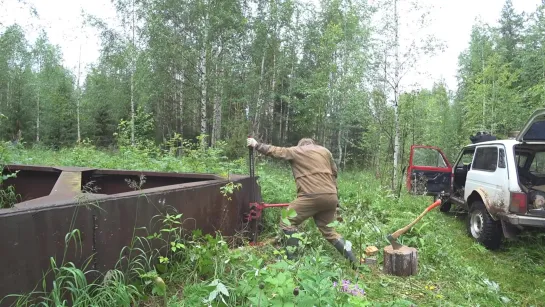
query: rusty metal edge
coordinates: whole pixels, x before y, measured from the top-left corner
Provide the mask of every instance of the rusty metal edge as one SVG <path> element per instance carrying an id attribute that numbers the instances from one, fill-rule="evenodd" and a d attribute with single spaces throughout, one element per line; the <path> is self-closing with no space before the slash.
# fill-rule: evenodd
<path id="1" fill-rule="evenodd" d="M 113 175 L 135 175 L 137 176 L 142 175 L 162 176 L 169 177 L 186 178 L 209 179 L 222 179 L 222 177 L 212 173 L 200 173 L 178 172 L 161 172 L 150 170 L 131 170 L 117 169 L 95 168 L 83 167 L 61 166 L 47 166 L 24 164 L 7 164 L 3 167 L 8 170 L 21 170 L 40 171 L 53 172 L 72 171 L 85 172 L 92 171 L 96 174 Z"/>
<path id="2" fill-rule="evenodd" d="M 165 192 L 170 192 L 189 189 L 212 186 L 231 181 L 227 179 L 223 179 L 221 180 L 211 180 L 207 181 L 186 183 L 153 188 L 116 194 L 105 195 L 103 194 L 79 194 L 85 197 L 82 203 L 82 205 L 91 201 L 99 201 L 111 199 L 119 199 L 128 198 L 136 196 L 159 194 Z M 8 215 L 26 212 L 36 212 L 56 208 L 62 208 L 72 206 L 79 201 L 76 197 L 72 199 L 62 199 L 49 203 L 36 205 L 24 206 L 25 203 L 21 203 L 17 204 L 16 207 L 4 209 L 0 209 L 0 216 Z M 248 176 L 236 176 L 238 177 L 235 181 L 241 180 L 250 177 Z M 47 196 L 41 199 L 47 198 Z"/>
<path id="3" fill-rule="evenodd" d="M 169 172 L 161 172 L 145 170 L 128 170 L 106 169 L 94 169 L 93 172 L 94 174 L 113 175 L 137 175 L 135 176 L 143 175 L 158 176 L 165 177 L 186 178 L 209 179 L 224 179 L 216 174 L 210 173 L 191 173 L 183 172 L 185 173 Z"/>
<path id="4" fill-rule="evenodd" d="M 51 166 L 29 165 L 17 164 L 6 164 L 2 167 L 7 170 L 10 171 L 15 170 L 13 171 L 20 170 L 43 171 L 48 172 L 58 173 L 62 172 L 62 171 L 55 167 Z"/>

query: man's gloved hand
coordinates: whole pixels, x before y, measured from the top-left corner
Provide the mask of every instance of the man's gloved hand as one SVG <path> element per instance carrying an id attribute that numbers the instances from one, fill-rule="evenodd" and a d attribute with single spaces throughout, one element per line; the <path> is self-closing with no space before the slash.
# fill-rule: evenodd
<path id="1" fill-rule="evenodd" d="M 247 141 L 247 146 L 251 147 L 255 147 L 258 143 L 254 138 L 248 138 Z"/>

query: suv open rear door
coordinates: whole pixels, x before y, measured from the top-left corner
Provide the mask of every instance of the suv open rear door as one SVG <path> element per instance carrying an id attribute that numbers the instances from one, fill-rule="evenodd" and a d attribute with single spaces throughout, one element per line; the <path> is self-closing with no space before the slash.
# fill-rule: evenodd
<path id="1" fill-rule="evenodd" d="M 522 142 L 532 143 L 534 142 L 541 143 L 545 142 L 545 109 L 538 109 L 532 114 L 527 122 L 516 138 L 517 141 Z"/>
<path id="2" fill-rule="evenodd" d="M 452 167 L 443 152 L 438 148 L 430 146 L 416 145 L 411 145 L 409 167 L 407 173 L 407 187 L 410 194 L 419 195 L 438 195 L 443 191 L 447 192 L 450 191 Z"/>

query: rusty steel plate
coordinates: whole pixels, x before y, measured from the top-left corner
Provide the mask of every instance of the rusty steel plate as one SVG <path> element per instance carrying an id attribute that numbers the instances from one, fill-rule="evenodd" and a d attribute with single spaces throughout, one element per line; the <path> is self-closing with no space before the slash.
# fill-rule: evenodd
<path id="1" fill-rule="evenodd" d="M 231 175 L 229 180 L 213 174 L 171 173 L 160 172 L 115 170 L 72 167 L 48 167 L 24 165 L 5 165 L 4 173 L 17 172 L 17 177 L 5 180 L 3 188 L 12 185 L 20 196 L 19 200 L 12 208 L 0 209 L 0 248 L 3 264 L 0 268 L 0 299 L 10 294 L 25 294 L 35 290 L 41 291 L 42 276 L 50 269 L 50 257 L 54 258 L 57 264 L 72 262 L 81 268 L 87 263 L 87 269 L 104 273 L 116 267 L 124 247 L 130 246 L 135 236 L 145 236 L 149 233 L 158 232 L 161 226 L 156 218 L 167 212 L 182 214 L 184 232 L 199 229 L 205 234 L 214 234 L 217 230 L 227 237 L 236 235 L 244 227 L 243 216 L 248 210 L 250 185 L 255 187 L 257 201 L 261 199 L 259 188 L 255 179 L 242 175 Z M 241 189 L 235 191 L 228 200 L 219 189 L 230 181 L 241 184 Z M 65 251 L 67 234 L 77 228 L 81 236 L 77 246 L 72 239 Z M 13 299 L 4 299 L 0 305 L 9 306 Z M 51 273 L 45 277 L 51 290 Z"/>

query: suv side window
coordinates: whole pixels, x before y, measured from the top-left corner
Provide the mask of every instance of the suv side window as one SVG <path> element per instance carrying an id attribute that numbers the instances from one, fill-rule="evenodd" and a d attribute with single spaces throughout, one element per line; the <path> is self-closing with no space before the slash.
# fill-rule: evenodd
<path id="1" fill-rule="evenodd" d="M 499 158 L 498 167 L 501 168 L 506 168 L 506 161 L 505 152 L 503 148 L 499 148 Z"/>
<path id="2" fill-rule="evenodd" d="M 516 161 L 519 168 L 523 168 L 525 165 L 528 158 L 528 154 L 524 153 L 516 153 L 515 158 Z"/>
<path id="3" fill-rule="evenodd" d="M 494 146 L 495 147 L 481 147 L 477 148 L 475 155 L 474 163 L 473 164 L 472 169 L 477 170 L 488 171 L 493 172 L 497 169 L 498 157 L 498 148 Z"/>
<path id="4" fill-rule="evenodd" d="M 534 173 L 535 174 L 544 174 L 545 172 L 545 152 L 537 152 L 534 157 L 532 164 L 530 167 L 530 172 Z"/>
<path id="5" fill-rule="evenodd" d="M 415 166 L 424 166 L 431 167 L 446 168 L 447 165 L 441 154 L 437 150 L 430 148 L 415 148 L 412 164 Z"/>

